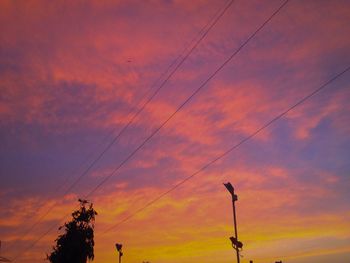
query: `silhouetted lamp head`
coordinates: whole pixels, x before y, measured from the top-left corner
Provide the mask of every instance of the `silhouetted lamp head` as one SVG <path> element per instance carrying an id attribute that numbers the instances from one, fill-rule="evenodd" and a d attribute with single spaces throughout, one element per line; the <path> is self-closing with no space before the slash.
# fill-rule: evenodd
<path id="1" fill-rule="evenodd" d="M 238 200 L 237 195 L 235 195 L 234 190 L 234 188 L 230 182 L 226 182 L 228 183 L 224 183 L 224 185 L 226 188 L 230 193 L 234 201 L 235 199 L 235 201 Z"/>
<path id="2" fill-rule="evenodd" d="M 229 238 L 231 242 L 233 247 L 235 248 L 242 249 L 243 245 L 243 243 L 239 241 L 234 237 L 231 237 Z"/>
<path id="3" fill-rule="evenodd" d="M 115 245 L 118 252 L 121 252 L 122 248 L 122 244 L 120 244 L 116 243 Z"/>
<path id="4" fill-rule="evenodd" d="M 231 194 L 232 196 L 234 193 L 234 188 L 230 182 L 226 182 L 228 183 L 224 183 L 224 185 L 226 188 Z"/>

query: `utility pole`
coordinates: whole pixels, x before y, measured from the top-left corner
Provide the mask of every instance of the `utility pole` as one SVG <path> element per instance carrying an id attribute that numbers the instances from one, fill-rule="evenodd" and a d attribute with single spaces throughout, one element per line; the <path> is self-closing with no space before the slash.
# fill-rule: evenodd
<path id="1" fill-rule="evenodd" d="M 232 245 L 232 247 L 236 250 L 237 262 L 238 263 L 240 263 L 240 257 L 239 252 L 241 248 L 242 250 L 243 244 L 243 243 L 239 241 L 238 240 L 237 221 L 236 216 L 236 212 L 235 203 L 238 199 L 238 197 L 234 192 L 234 188 L 231 184 L 230 182 L 227 183 L 223 185 L 227 188 L 226 189 L 230 192 L 232 198 L 233 214 L 234 232 L 235 236 L 230 238 Z"/>
<path id="2" fill-rule="evenodd" d="M 119 253 L 119 263 L 121 263 L 121 258 L 123 255 L 122 248 L 122 244 L 116 243 L 115 245 L 117 250 Z"/>

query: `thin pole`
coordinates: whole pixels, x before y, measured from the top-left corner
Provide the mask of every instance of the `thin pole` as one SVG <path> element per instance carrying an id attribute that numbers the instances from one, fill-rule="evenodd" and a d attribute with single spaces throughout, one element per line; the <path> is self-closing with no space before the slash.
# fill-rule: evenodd
<path id="1" fill-rule="evenodd" d="M 232 197 L 233 209 L 233 215 L 234 227 L 235 237 L 238 242 L 237 222 L 236 215 L 235 203 L 236 199 L 234 194 Z M 237 263 L 240 263 L 239 250 L 239 249 L 236 245 L 235 247 L 237 258 Z"/>

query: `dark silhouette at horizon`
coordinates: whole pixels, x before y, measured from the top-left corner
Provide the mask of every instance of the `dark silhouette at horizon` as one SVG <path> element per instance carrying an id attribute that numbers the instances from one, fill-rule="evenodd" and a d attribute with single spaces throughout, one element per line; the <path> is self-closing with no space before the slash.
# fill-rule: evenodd
<path id="1" fill-rule="evenodd" d="M 89 260 L 94 260 L 94 229 L 95 217 L 97 213 L 93 208 L 93 204 L 85 200 L 79 199 L 80 204 L 80 208 L 72 213 L 72 220 L 66 223 L 58 229 L 65 228 L 65 234 L 59 235 L 56 241 L 56 245 L 50 255 L 47 255 L 47 259 L 52 263 L 85 263 Z"/>

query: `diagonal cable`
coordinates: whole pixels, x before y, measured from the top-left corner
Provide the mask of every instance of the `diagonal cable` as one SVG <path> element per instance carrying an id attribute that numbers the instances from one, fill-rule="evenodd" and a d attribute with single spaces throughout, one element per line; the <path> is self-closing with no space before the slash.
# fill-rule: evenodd
<path id="1" fill-rule="evenodd" d="M 109 228 L 102 233 L 105 234 L 132 218 L 170 193 L 174 191 L 179 187 L 212 165 L 232 152 L 264 130 L 283 117 L 291 111 L 327 87 L 334 81 L 350 70 L 350 65 L 347 68 L 336 75 L 319 87 L 282 112 L 255 131 L 227 150 L 219 155 L 196 171 L 155 198 L 144 205 L 133 213 Z"/>
<path id="2" fill-rule="evenodd" d="M 250 40 L 254 38 L 256 34 L 262 30 L 269 21 L 271 21 L 274 16 L 287 4 L 289 0 L 285 0 L 273 14 L 266 20 L 244 41 L 242 45 L 231 54 L 212 74 L 192 93 L 173 113 L 157 128 L 137 147 L 106 177 L 95 187 L 84 197 L 89 198 L 105 183 L 113 176 L 115 175 L 118 170 L 122 167 L 150 140 L 171 120 L 174 116 L 202 90 L 206 85 L 209 82 L 234 58 L 250 41 Z"/>
<path id="3" fill-rule="evenodd" d="M 208 23 L 200 30 L 199 35 L 202 34 L 199 39 L 196 40 L 193 46 L 189 49 L 186 47 L 180 55 L 172 62 L 164 73 L 160 77 L 152 86 L 152 87 L 174 66 L 181 56 L 183 56 L 179 63 L 172 69 L 167 77 L 162 81 L 160 85 L 152 94 L 135 113 L 128 122 L 113 139 L 87 168 L 69 187 L 63 194 L 64 195 L 68 194 L 81 180 L 87 174 L 112 146 L 117 142 L 120 137 L 125 131 L 133 122 L 136 118 L 144 109 L 154 98 L 174 74 L 193 52 L 207 35 L 210 31 L 218 22 L 231 6 L 235 0 L 230 0 L 223 10 L 219 10 L 215 15 L 213 20 Z M 56 201 L 25 233 L 23 237 L 28 235 L 54 208 L 57 203 Z M 48 234 L 54 227 L 53 225 L 40 239 Z M 18 258 L 19 254 L 14 258 L 14 260 Z M 63 220 L 68 214 L 61 219 Z M 190 44 L 191 44 L 195 41 L 191 41 Z M 34 246 L 31 245 L 30 248 Z"/>

